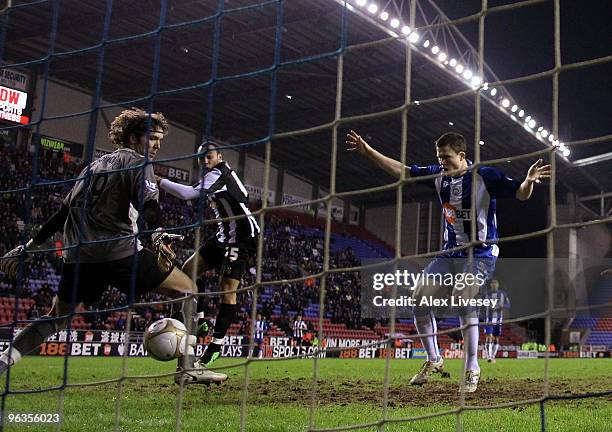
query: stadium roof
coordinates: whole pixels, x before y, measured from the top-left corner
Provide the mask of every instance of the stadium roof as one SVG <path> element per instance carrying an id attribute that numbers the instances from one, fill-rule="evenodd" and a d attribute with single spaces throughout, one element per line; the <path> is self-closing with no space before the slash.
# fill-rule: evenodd
<path id="1" fill-rule="evenodd" d="M 54 56 L 49 65 L 49 76 L 94 92 L 98 83 L 103 100 L 117 104 L 147 106 L 149 94 L 156 93 L 153 109 L 162 111 L 173 121 L 204 135 L 208 116 L 212 135 L 231 144 L 263 140 L 269 134 L 271 95 L 275 95 L 275 133 L 279 133 L 309 128 L 333 122 L 336 102 L 337 52 L 341 45 L 342 8 L 335 0 L 309 0 L 307 9 L 301 1 L 225 0 L 225 12 L 218 21 L 215 17 L 218 2 L 201 0 L 169 1 L 166 13 L 160 13 L 160 0 L 125 0 L 113 2 L 111 18 L 105 21 L 106 3 L 95 0 L 67 0 L 60 2 L 15 3 L 9 13 L 3 53 L 8 62 L 19 64 L 45 58 L 52 46 Z M 342 117 L 353 116 L 401 107 L 405 99 L 405 65 L 406 41 L 393 41 L 345 51 L 342 96 Z M 475 93 L 469 92 L 437 103 L 426 103 L 411 107 L 408 114 L 408 162 L 435 163 L 433 141 L 446 130 L 464 133 L 470 143 L 474 143 Z M 360 157 L 344 152 L 344 134 L 352 127 L 368 138 L 373 146 L 392 157 L 399 157 L 402 121 L 401 113 L 343 124 L 339 128 L 337 191 L 353 190 L 389 183 L 391 178 Z M 328 188 L 330 180 L 331 128 L 313 133 L 273 140 L 272 163 Z M 504 158 L 543 149 L 545 145 L 493 103 L 482 98 L 481 160 Z M 467 84 L 418 50 L 413 50 L 410 100 L 423 100 L 468 90 Z M 559 158 L 558 181 L 582 196 L 612 189 L 612 160 L 577 169 Z M 387 38 L 389 34 L 362 14 L 349 11 L 347 41 L 350 46 Z M 520 178 L 534 158 L 502 164 L 505 172 Z M 392 201 L 396 195 L 392 192 L 354 197 L 371 205 Z M 274 69 L 278 10 L 282 4 L 279 51 L 281 66 Z M 44 76 L 46 62 L 22 66 Z M 262 143 L 245 147 L 251 153 L 263 156 L 264 147 Z M 217 80 L 213 80 L 213 58 L 218 58 Z M 219 23 L 219 44 L 215 43 L 215 23 Z M 276 74 L 276 92 L 272 92 L 272 75 Z M 408 186 L 407 191 L 418 194 L 422 189 Z M 214 100 L 212 113 L 207 110 L 210 97 Z M 53 5 L 59 5 L 55 26 Z M 419 27 L 431 22 L 416 20 Z M 103 69 L 98 67 L 103 52 Z"/>

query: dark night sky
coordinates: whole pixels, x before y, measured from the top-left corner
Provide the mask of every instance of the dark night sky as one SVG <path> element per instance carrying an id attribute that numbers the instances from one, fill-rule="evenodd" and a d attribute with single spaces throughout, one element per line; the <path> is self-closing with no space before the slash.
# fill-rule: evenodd
<path id="1" fill-rule="evenodd" d="M 529 6 L 512 11 L 492 14 L 487 17 L 485 23 L 485 60 L 501 80 L 549 70 L 554 66 L 554 2 L 550 2 Z M 612 62 L 602 65 L 562 73 L 560 77 L 559 118 L 560 134 L 562 141 L 590 138 L 612 133 L 612 107 L 610 103 L 612 93 L 609 79 L 612 75 Z M 561 0 L 561 51 L 563 64 L 593 59 L 612 54 L 612 0 Z M 507 87 L 515 100 L 544 125 L 552 128 L 552 77 L 523 84 Z M 481 0 L 436 0 L 436 4 L 452 19 L 479 12 L 481 5 Z M 458 27 L 477 48 L 478 24 L 474 22 Z M 589 154 L 612 150 L 612 143 L 607 142 L 597 148 L 581 149 Z M 505 0 L 488 0 L 489 7 L 516 2 Z M 581 152 L 575 151 L 572 160 Z"/>
<path id="2" fill-rule="evenodd" d="M 554 65 L 554 1 L 487 16 L 485 23 L 485 61 L 501 80 L 532 74 L 552 69 Z M 559 110 L 559 130 L 562 141 L 576 140 L 605 135 L 612 133 L 612 87 L 609 80 L 612 75 L 612 62 L 601 65 L 562 73 L 560 77 Z M 561 52 L 563 64 L 593 59 L 612 55 L 612 0 L 561 0 Z M 501 236 L 508 236 L 547 227 L 547 199 L 535 199 L 525 203 L 519 203 L 519 212 L 515 202 L 500 201 L 498 211 L 503 222 L 499 227 Z M 549 130 L 552 126 L 552 77 L 506 87 L 517 103 Z M 503 244 L 501 255 L 506 257 L 521 256 L 545 256 L 546 248 L 544 238 Z M 435 0 L 436 4 L 452 19 L 477 13 L 481 7 L 481 0 Z M 612 143 L 608 142 L 591 146 L 572 149 L 571 159 L 612 151 Z M 459 26 L 459 30 L 468 38 L 474 47 L 478 48 L 478 21 Z M 489 0 L 488 5 L 492 7 L 517 2 L 506 0 Z"/>

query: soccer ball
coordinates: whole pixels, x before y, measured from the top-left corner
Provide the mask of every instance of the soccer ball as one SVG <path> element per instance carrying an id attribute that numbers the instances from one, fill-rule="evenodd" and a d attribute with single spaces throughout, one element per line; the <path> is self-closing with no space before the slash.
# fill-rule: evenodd
<path id="1" fill-rule="evenodd" d="M 164 318 L 153 323 L 149 326 L 144 335 L 144 345 L 149 355 L 159 361 L 168 361 L 180 357 L 185 351 L 181 345 L 187 343 L 188 339 L 187 334 L 187 330 L 184 324 L 176 319 L 168 318 Z"/>

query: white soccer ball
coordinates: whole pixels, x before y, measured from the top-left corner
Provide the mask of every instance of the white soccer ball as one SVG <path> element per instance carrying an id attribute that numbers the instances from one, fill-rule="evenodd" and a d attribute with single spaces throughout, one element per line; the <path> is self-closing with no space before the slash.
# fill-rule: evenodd
<path id="1" fill-rule="evenodd" d="M 187 330 L 184 324 L 176 319 L 168 318 L 164 318 L 151 324 L 145 332 L 144 337 L 144 345 L 149 355 L 159 361 L 168 361 L 180 357 L 185 350 L 181 345 L 187 343 L 188 338 L 186 338 Z"/>

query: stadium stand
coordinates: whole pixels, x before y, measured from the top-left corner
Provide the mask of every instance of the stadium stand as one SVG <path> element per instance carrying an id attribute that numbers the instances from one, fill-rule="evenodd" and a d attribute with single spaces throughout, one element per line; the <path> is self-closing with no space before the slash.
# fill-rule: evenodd
<path id="1" fill-rule="evenodd" d="M 311 215 L 282 211 L 266 217 L 266 243 L 264 249 L 263 281 L 285 279 L 321 272 L 323 264 L 324 222 Z M 20 298 L 15 298 L 15 287 L 0 273 L 0 325 L 10 325 L 14 319 L 23 321 L 44 315 L 49 309 L 60 279 L 61 255 L 59 251 L 54 255 L 35 255 L 26 268 L 26 278 L 20 293 Z M 388 323 L 362 321 L 360 309 L 360 277 L 358 273 L 342 273 L 329 275 L 323 331 L 327 337 L 362 339 L 379 339 L 390 333 Z M 299 313 L 303 315 L 311 332 L 315 332 L 319 313 L 318 290 L 319 281 L 313 278 L 304 283 L 265 287 L 259 295 L 258 310 L 271 320 L 267 336 L 286 336 L 290 334 L 290 320 Z M 392 248 L 363 228 L 334 222 L 332 227 L 330 267 L 334 268 L 358 266 L 365 259 L 393 257 Z M 126 304 L 126 296 L 110 287 L 96 307 L 99 312 L 76 316 L 72 319 L 72 330 L 125 330 L 127 312 L 105 310 L 120 308 Z M 0 200 L 0 216 L 3 226 L 10 227 L 0 243 L 0 253 L 4 253 L 17 243 L 26 229 L 24 207 L 18 200 L 25 198 L 17 194 L 5 194 Z M 18 189 L 29 182 L 29 178 L 19 174 L 18 167 L 26 167 L 25 172 L 31 170 L 30 153 L 3 147 L 0 151 L 0 189 Z M 161 201 L 167 225 L 176 227 L 189 225 L 198 220 L 198 207 L 162 193 Z M 82 167 L 51 154 L 42 153 L 39 176 L 49 181 L 78 177 Z M 31 226 L 44 222 L 59 206 L 67 185 L 45 198 L 34 193 Z M 131 329 L 140 332 L 157 319 L 169 315 L 170 311 L 160 306 L 155 308 L 140 308 L 132 318 Z M 231 325 L 228 335 L 249 334 L 251 292 L 239 294 L 238 300 L 242 307 L 240 321 Z M 195 230 L 184 230 L 185 239 L 177 245 L 177 261 L 182 263 L 193 251 Z M 210 271 L 198 282 L 201 290 L 215 291 L 218 276 Z M 399 320 L 395 332 L 415 335 L 415 330 L 411 320 Z M 206 317 L 214 316 L 217 306 L 216 297 L 206 297 L 204 308 Z M 503 339 L 503 343 L 518 344 L 521 338 L 508 331 Z M 205 238 L 215 230 L 214 225 L 204 225 L 200 238 Z M 448 346 L 454 339 L 448 335 L 441 335 L 441 346 Z M 459 324 L 451 320 L 444 323 L 441 328 L 450 328 Z M 244 283 L 254 283 L 254 274 L 250 272 Z M 54 246 L 61 248 L 59 236 Z M 145 301 L 160 300 L 150 296 Z"/>

